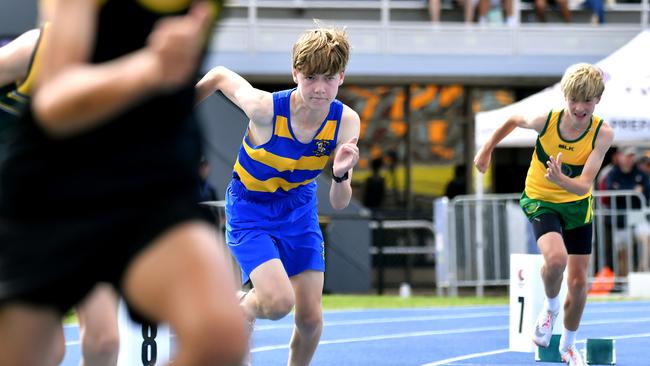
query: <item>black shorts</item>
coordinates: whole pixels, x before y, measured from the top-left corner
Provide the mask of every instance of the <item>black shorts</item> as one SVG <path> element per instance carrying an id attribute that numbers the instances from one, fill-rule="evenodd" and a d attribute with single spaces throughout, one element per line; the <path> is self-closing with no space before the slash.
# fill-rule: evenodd
<path id="1" fill-rule="evenodd" d="M 562 237 L 568 254 L 572 254 L 587 255 L 592 253 L 592 222 L 585 225 L 570 229 L 565 229 L 559 216 L 551 213 L 543 213 L 531 219 L 536 240 L 537 240 L 543 235 L 549 232 L 558 232 Z"/>
<path id="2" fill-rule="evenodd" d="M 198 219 L 202 221 L 202 215 L 194 196 L 190 194 L 173 198 L 161 197 L 157 204 L 147 205 L 134 201 L 117 208 L 103 210 L 78 217 L 68 216 L 54 219 L 22 222 L 0 218 L 0 305 L 15 302 L 54 307 L 63 314 L 80 301 L 99 282 L 111 282 L 119 292 L 124 272 L 132 259 L 164 231 L 180 223 Z"/>

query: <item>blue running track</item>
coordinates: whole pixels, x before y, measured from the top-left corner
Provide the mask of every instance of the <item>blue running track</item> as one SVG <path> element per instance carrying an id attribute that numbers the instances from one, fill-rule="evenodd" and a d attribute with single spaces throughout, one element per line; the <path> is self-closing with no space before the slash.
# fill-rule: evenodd
<path id="1" fill-rule="evenodd" d="M 508 306 L 471 307 L 329 311 L 324 314 L 325 325 L 320 344 L 312 362 L 313 366 L 366 366 L 505 365 L 555 365 L 559 364 L 535 362 L 533 353 L 508 352 Z M 616 338 L 617 366 L 650 366 L 650 301 L 619 302 L 589 303 L 586 308 L 578 334 L 578 348 L 584 348 L 584 339 L 589 338 Z M 252 342 L 253 364 L 261 366 L 286 365 L 288 345 L 292 330 L 292 318 L 289 316 L 279 321 L 257 320 Z M 66 326 L 67 352 L 62 366 L 77 366 L 80 358 L 79 334 L 77 325 Z"/>

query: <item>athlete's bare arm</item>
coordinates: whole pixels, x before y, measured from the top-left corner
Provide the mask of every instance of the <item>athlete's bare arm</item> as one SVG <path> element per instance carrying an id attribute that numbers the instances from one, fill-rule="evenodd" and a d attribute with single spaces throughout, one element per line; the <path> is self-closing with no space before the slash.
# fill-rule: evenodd
<path id="1" fill-rule="evenodd" d="M 238 74 L 222 66 L 217 66 L 209 71 L 196 85 L 196 104 L 200 103 L 216 91 L 221 91 L 224 95 L 244 112 L 249 119 L 248 134 L 249 138 L 254 144 L 259 145 L 268 141 L 271 138 L 272 132 L 274 110 L 272 93 L 267 92 L 253 87 L 250 83 Z"/>
<path id="2" fill-rule="evenodd" d="M 210 95 L 216 91 L 220 91 L 231 101 L 241 109 L 253 123 L 260 125 L 271 125 L 273 114 L 273 99 L 271 93 L 255 88 L 246 80 L 238 74 L 222 66 L 218 66 L 210 70 L 196 85 L 196 104 L 201 102 Z"/>
<path id="3" fill-rule="evenodd" d="M 26 77 L 28 71 L 30 59 L 38 41 L 40 33 L 40 29 L 33 29 L 22 34 L 12 41 L 4 46 L 0 48 L 0 87 L 15 82 L 20 81 Z"/>
<path id="4" fill-rule="evenodd" d="M 212 19 L 212 11 L 208 4 L 201 2 L 195 5 L 188 15 L 163 19 L 154 28 L 145 47 L 127 55 L 102 64 L 92 64 L 88 62 L 94 42 L 98 5 L 96 0 L 52 0 L 54 11 L 51 28 L 44 44 L 43 55 L 44 62 L 34 98 L 34 110 L 38 120 L 49 133 L 56 136 L 70 135 L 100 125 L 113 116 L 153 94 L 175 89 L 187 81 L 196 68 L 202 46 Z"/>
<path id="5" fill-rule="evenodd" d="M 347 171 L 348 175 L 348 179 L 339 183 L 332 181 L 330 192 L 329 191 L 330 202 L 333 208 L 338 209 L 344 209 L 349 203 L 352 195 L 351 180 L 353 169 L 359 158 L 359 150 L 357 146 L 360 130 L 360 119 L 357 113 L 349 107 L 344 105 L 341 123 L 336 147 L 333 157 L 333 174 L 339 177 L 343 176 Z"/>
<path id="6" fill-rule="evenodd" d="M 492 152 L 499 142 L 509 135 L 517 127 L 528 129 L 532 129 L 540 133 L 544 127 L 548 114 L 544 114 L 529 118 L 517 115 L 510 117 L 507 121 L 497 128 L 488 140 L 479 150 L 476 154 L 474 160 L 474 164 L 481 173 L 485 173 L 490 163 Z"/>

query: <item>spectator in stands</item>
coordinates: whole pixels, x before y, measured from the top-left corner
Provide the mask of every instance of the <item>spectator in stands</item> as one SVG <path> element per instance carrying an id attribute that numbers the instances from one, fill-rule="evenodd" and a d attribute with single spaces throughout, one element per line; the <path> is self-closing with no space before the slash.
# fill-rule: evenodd
<path id="1" fill-rule="evenodd" d="M 650 271 L 650 215 L 645 215 L 645 221 L 638 224 L 635 228 L 635 237 L 637 241 L 639 250 L 638 253 L 638 270 L 644 272 Z M 650 176 L 650 150 L 646 150 L 641 156 L 637 165 L 639 169 L 649 176 Z"/>
<path id="2" fill-rule="evenodd" d="M 198 126 L 192 113 L 193 81 L 220 5 L 218 1 L 182 2 L 170 7 L 169 1 L 151 0 L 145 6 L 138 1 L 55 0 L 51 27 L 41 41 L 43 52 L 32 105 L 16 124 L 16 133 L 0 171 L 0 329 L 0 365 L 42 366 L 55 364 L 52 359 L 57 350 L 62 316 L 101 281 L 108 281 L 122 293 L 132 310 L 150 319 L 169 323 L 177 335 L 176 363 L 189 366 L 239 364 L 246 351 L 246 334 L 243 315 L 235 300 L 235 289 L 212 227 L 202 220 L 197 206 L 199 145 Z"/>
<path id="3" fill-rule="evenodd" d="M 640 157 L 637 165 L 639 169 L 645 173 L 650 176 L 650 150 L 648 150 L 642 153 Z"/>
<path id="4" fill-rule="evenodd" d="M 608 163 L 602 167 L 598 174 L 596 181 L 596 190 L 605 190 L 605 184 L 607 175 L 616 164 L 616 157 L 618 153 L 618 147 L 612 146 L 608 152 L 604 160 Z"/>
<path id="5" fill-rule="evenodd" d="M 458 195 L 462 195 L 467 194 L 466 165 L 464 164 L 460 164 L 455 166 L 454 176 L 451 181 L 449 181 L 445 189 L 444 195 L 451 200 Z"/>
<path id="6" fill-rule="evenodd" d="M 513 15 L 513 0 L 480 0 L 478 7 L 479 18 L 478 19 L 479 24 L 485 24 L 491 22 L 489 18 L 489 14 L 496 13 L 499 20 L 509 26 L 512 27 L 516 25 L 516 21 Z"/>
<path id="7" fill-rule="evenodd" d="M 249 121 L 233 171 L 233 177 L 226 191 L 227 242 L 242 270 L 242 282 L 253 282 L 254 288 L 241 296 L 241 304 L 251 324 L 258 318 L 278 320 L 287 315 L 295 306 L 294 327 L 290 345 L 288 365 L 309 365 L 318 345 L 322 330 L 322 298 L 325 264 L 325 245 L 318 220 L 316 180 L 330 160 L 332 176 L 328 199 L 333 209 L 339 210 L 348 206 L 352 193 L 350 178 L 359 157 L 357 143 L 360 130 L 360 118 L 356 112 L 335 98 L 344 80 L 350 49 L 346 32 L 340 28 L 320 26 L 304 32 L 293 46 L 291 56 L 291 69 L 296 88 L 270 93 L 256 88 L 238 74 L 224 67 L 218 66 L 209 71 L 196 85 L 198 103 L 219 90 L 246 114 Z"/>
<path id="8" fill-rule="evenodd" d="M 593 14 L 592 15 L 591 24 L 601 24 L 605 23 L 605 13 L 604 0 L 585 0 L 583 6 L 592 10 Z"/>
<path id="9" fill-rule="evenodd" d="M 474 22 L 475 16 L 475 10 L 478 5 L 480 0 L 455 0 L 457 4 L 463 8 L 464 20 L 465 23 L 470 23 Z M 429 12 L 430 18 L 433 23 L 437 23 L 440 22 L 441 0 L 429 0 L 428 5 Z"/>
<path id="10" fill-rule="evenodd" d="M 441 4 L 440 0 L 429 0 L 428 5 L 429 15 L 432 23 L 440 23 Z"/>
<path id="11" fill-rule="evenodd" d="M 388 196 L 392 196 L 393 200 L 392 204 L 399 206 L 404 205 L 405 199 L 401 199 L 398 189 L 398 184 L 397 169 L 399 158 L 397 150 L 392 148 L 386 152 L 385 159 L 386 164 L 388 172 L 389 186 L 392 187 L 392 193 Z"/>
<path id="12" fill-rule="evenodd" d="M 650 178 L 637 165 L 637 148 L 629 146 L 619 150 L 616 159 L 616 164 L 609 172 L 605 181 L 605 189 L 610 190 L 633 190 L 642 194 L 645 202 L 641 202 L 635 198 L 631 199 L 629 208 L 638 209 L 646 205 L 650 196 Z M 620 274 L 626 274 L 634 268 L 628 265 L 627 258 L 628 258 L 627 251 L 633 249 L 632 243 L 626 242 L 627 233 L 626 229 L 629 224 L 627 221 L 627 215 L 625 212 L 628 207 L 628 199 L 625 197 L 617 197 L 611 204 L 611 208 L 621 213 L 616 215 L 615 221 L 616 227 L 614 230 L 613 238 L 619 251 L 613 254 L 618 255 Z M 634 230 L 641 234 L 649 230 L 641 224 L 635 226 Z"/>
<path id="13" fill-rule="evenodd" d="M 605 189 L 610 190 L 633 190 L 643 194 L 646 204 L 650 195 L 650 178 L 637 165 L 637 148 L 628 146 L 619 150 L 616 158 L 616 162 L 607 175 L 605 179 Z M 619 209 L 626 209 L 626 197 L 618 197 L 612 207 Z M 625 215 L 620 215 L 617 220 L 619 229 L 625 225 Z M 632 202 L 632 208 L 640 208 L 642 203 L 635 199 Z"/>
<path id="14" fill-rule="evenodd" d="M 613 261 L 612 256 L 612 240 L 614 229 L 611 224 L 613 219 L 612 220 L 612 215 L 605 213 L 602 215 L 604 223 L 604 229 L 602 241 L 603 241 L 605 246 L 603 252 L 601 252 L 599 247 L 596 247 L 594 253 L 596 263 L 600 263 L 600 258 L 604 258 L 604 265 L 610 270 L 612 270 Z M 616 146 L 612 146 L 608 151 L 604 160 L 607 164 L 601 168 L 596 179 L 595 188 L 597 190 L 602 191 L 606 190 L 606 180 L 607 176 L 616 163 L 616 157 L 618 153 L 618 149 Z M 609 208 L 610 206 L 610 197 L 604 196 L 599 199 L 598 204 L 602 205 L 602 207 Z M 597 230 L 596 235 L 600 234 Z M 602 268 L 597 269 L 602 271 Z"/>
<path id="15" fill-rule="evenodd" d="M 536 238 L 544 259 L 544 264 L 541 272 L 546 298 L 536 321 L 532 340 L 540 347 L 549 347 L 554 324 L 561 305 L 559 294 L 565 269 L 568 274 L 568 291 L 564 304 L 565 310 L 562 333 L 559 344 L 559 351 L 563 360 L 571 365 L 586 366 L 581 354 L 576 348 L 575 340 L 587 297 L 587 274 L 592 248 L 592 199 L 591 192 L 595 178 L 614 137 L 613 129 L 592 113 L 601 97 L 605 87 L 602 70 L 592 65 L 583 63 L 569 67 L 559 83 L 565 97 L 565 107 L 531 117 L 513 116 L 497 129 L 477 153 L 474 162 L 479 172 L 485 172 L 490 163 L 492 152 L 496 145 L 518 127 L 535 130 L 538 134 L 537 144 L 532 157 L 520 203 L 525 214 L 533 224 Z"/>
<path id="16" fill-rule="evenodd" d="M 569 7 L 569 0 L 534 0 L 534 4 L 535 10 L 537 17 L 540 22 L 547 22 L 546 11 L 548 6 L 554 7 L 558 7 L 562 17 L 565 23 L 571 23 L 572 19 L 571 13 Z"/>
<path id="17" fill-rule="evenodd" d="M 380 172 L 383 165 L 383 158 L 381 157 L 376 158 L 371 161 L 371 166 L 372 174 L 365 180 L 363 202 L 364 206 L 373 209 L 381 208 L 385 195 L 385 180 Z"/>
<path id="18" fill-rule="evenodd" d="M 209 162 L 205 156 L 202 156 L 199 165 L 199 174 L 200 182 L 199 186 L 200 200 L 201 202 L 212 201 L 217 201 L 217 191 L 215 187 L 209 182 L 208 178 L 210 170 Z M 200 206 L 203 212 L 205 217 L 207 221 L 215 222 L 218 218 L 215 212 L 215 208 L 210 207 L 206 206 Z"/>

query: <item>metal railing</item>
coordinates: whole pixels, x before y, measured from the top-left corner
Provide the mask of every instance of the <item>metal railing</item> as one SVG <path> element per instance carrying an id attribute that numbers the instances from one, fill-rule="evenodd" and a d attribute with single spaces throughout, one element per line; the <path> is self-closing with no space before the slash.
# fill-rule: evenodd
<path id="1" fill-rule="evenodd" d="M 459 196 L 450 201 L 445 199 L 437 200 L 434 207 L 436 220 L 437 287 L 440 293 L 446 288 L 451 295 L 457 295 L 459 287 L 475 287 L 477 296 L 483 296 L 485 286 L 504 286 L 509 284 L 509 254 L 535 252 L 536 246 L 528 222 L 518 204 L 520 194 L 493 194 L 480 197 L 472 195 Z M 638 192 L 630 190 L 620 191 L 594 191 L 593 210 L 593 248 L 589 271 L 591 282 L 596 271 L 610 264 L 620 284 L 625 285 L 627 281 L 627 274 L 635 267 L 632 247 L 634 226 L 644 220 L 649 212 L 644 196 Z M 609 205 L 604 204 L 603 199 L 609 199 Z M 620 263 L 626 263 L 623 268 Z"/>
<path id="2" fill-rule="evenodd" d="M 433 236 L 434 232 L 433 223 L 427 220 L 404 220 L 376 219 L 369 222 L 369 229 L 377 232 L 379 240 L 375 240 L 373 244 L 370 248 L 370 254 L 377 256 L 377 290 L 378 294 L 383 294 L 385 286 L 385 274 L 384 255 L 427 255 L 434 256 L 436 252 L 435 246 L 385 246 L 384 239 L 382 233 L 385 230 L 425 230 Z"/>

